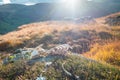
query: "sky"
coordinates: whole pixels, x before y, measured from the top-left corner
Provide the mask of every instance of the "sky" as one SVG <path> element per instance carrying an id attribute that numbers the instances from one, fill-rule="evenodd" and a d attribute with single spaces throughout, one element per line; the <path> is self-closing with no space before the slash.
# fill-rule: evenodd
<path id="1" fill-rule="evenodd" d="M 56 2 L 63 1 L 65 0 L 0 0 L 0 3 L 5 4 L 13 3 L 17 3 L 22 4 L 20 3 L 25 4 L 29 4 L 27 5 L 37 3 L 50 2 L 48 3 L 52 2 Z"/>
<path id="2" fill-rule="evenodd" d="M 12 2 L 9 0 L 3 0 L 4 5 L 5 4 L 10 3 Z"/>
<path id="3" fill-rule="evenodd" d="M 20 4 L 31 5 L 37 3 L 46 3 L 47 2 L 48 3 L 62 1 L 60 0 L 0 0 L 0 4 L 6 4 L 15 3 Z"/>
<path id="4" fill-rule="evenodd" d="M 43 3 L 43 2 L 49 2 L 50 3 L 50 2 L 61 2 L 61 1 L 64 2 L 64 1 L 71 1 L 71 0 L 0 0 L 1 3 L 3 3 L 3 4 L 9 4 L 10 3 L 28 4 L 29 5 L 29 4 L 35 4 L 35 3 Z M 88 0 L 88 1 L 93 1 L 93 0 Z M 73 0 L 72 0 L 73 1 Z"/>
<path id="5" fill-rule="evenodd" d="M 17 3 L 22 2 L 52 2 L 61 1 L 59 0 L 0 0 L 1 3 L 2 1 L 7 3 L 12 2 L 19 2 Z"/>

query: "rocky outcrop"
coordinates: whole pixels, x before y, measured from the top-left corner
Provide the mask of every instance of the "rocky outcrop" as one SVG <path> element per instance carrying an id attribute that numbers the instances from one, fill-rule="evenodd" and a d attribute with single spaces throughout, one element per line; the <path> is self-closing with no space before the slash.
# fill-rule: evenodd
<path id="1" fill-rule="evenodd" d="M 63 45 L 59 45 L 55 47 L 50 49 L 50 50 L 47 51 L 48 54 L 55 55 L 66 55 L 69 50 L 73 48 L 68 44 L 61 44 Z"/>

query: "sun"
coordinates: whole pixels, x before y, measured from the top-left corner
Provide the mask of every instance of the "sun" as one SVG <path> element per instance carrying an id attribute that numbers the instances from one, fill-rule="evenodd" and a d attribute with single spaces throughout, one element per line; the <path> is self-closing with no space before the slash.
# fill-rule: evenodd
<path id="1" fill-rule="evenodd" d="M 12 2 L 9 0 L 3 0 L 4 5 L 5 4 L 8 4 Z"/>
<path id="2" fill-rule="evenodd" d="M 75 9 L 75 8 L 77 5 L 78 1 L 81 1 L 79 0 L 62 0 L 65 4 L 67 6 L 71 9 Z"/>

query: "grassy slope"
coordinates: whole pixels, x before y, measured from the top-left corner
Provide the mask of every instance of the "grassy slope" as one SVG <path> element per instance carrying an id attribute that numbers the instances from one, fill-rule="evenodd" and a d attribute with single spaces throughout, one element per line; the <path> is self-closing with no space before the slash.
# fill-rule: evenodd
<path id="1" fill-rule="evenodd" d="M 94 45 L 94 46 L 90 51 L 83 55 L 85 55 L 85 56 L 99 61 L 103 61 L 111 64 L 114 65 L 120 66 L 120 46 L 119 48 L 120 42 L 118 41 L 116 42 L 111 43 L 104 45 Z"/>
<path id="2" fill-rule="evenodd" d="M 1 5 L 0 8 L 0 25 L 1 23 L 0 27 L 3 29 L 0 29 L 0 34 L 4 34 L 11 31 L 15 30 L 18 26 L 25 24 L 27 24 L 33 22 L 44 21 L 53 19 L 54 20 L 58 19 L 58 20 L 62 19 L 66 17 L 71 17 L 72 15 L 72 11 L 67 8 L 69 7 L 65 6 L 60 6 L 63 5 L 67 5 L 65 4 L 58 4 L 50 3 L 48 4 L 42 3 L 39 4 L 30 6 L 28 6 L 17 4 L 13 4 Z M 119 7 L 120 7 L 119 1 L 118 3 L 110 1 L 109 2 L 97 3 L 87 2 L 83 2 L 81 6 L 81 4 L 78 5 L 76 9 L 77 9 L 76 16 L 79 17 L 86 16 L 99 17 L 103 16 L 120 11 Z M 66 13 L 61 13 L 65 11 L 66 11 Z M 108 3 L 107 7 L 106 4 L 106 3 Z M 4 28 L 4 32 L 3 30 Z"/>
<path id="3" fill-rule="evenodd" d="M 70 76 L 67 76 L 62 69 L 62 65 L 65 61 L 67 63 L 64 66 L 68 71 L 76 75 L 80 76 L 80 79 L 85 80 L 98 80 L 102 79 L 107 80 L 119 80 L 120 78 L 120 71 L 119 69 L 114 67 L 107 64 L 101 63 L 95 61 L 91 62 L 92 61 L 88 60 L 85 58 L 78 56 L 72 55 L 68 55 L 67 58 L 55 60 L 53 64 L 52 65 L 48 67 L 46 72 L 42 72 L 43 69 L 45 64 L 40 62 L 39 64 L 39 62 L 34 64 L 35 65 L 30 66 L 26 64 L 20 63 L 10 64 L 0 67 L 1 72 L 0 73 L 1 75 L 0 76 L 1 78 L 6 80 L 15 79 L 17 80 L 22 79 L 22 80 L 27 79 L 36 79 L 36 77 L 40 75 L 42 73 L 47 79 L 52 80 L 71 80 Z"/>
<path id="4" fill-rule="evenodd" d="M 111 27 L 109 29 L 109 33 L 113 35 L 113 40 L 112 38 L 110 42 L 107 40 L 103 40 L 104 43 L 106 41 L 107 43 L 103 45 L 97 44 L 93 45 L 93 47 L 90 51 L 85 54 L 83 54 L 87 57 L 97 60 L 102 61 L 115 65 L 120 66 L 120 45 L 119 47 L 120 43 L 120 25 L 118 24 L 119 22 L 119 17 L 120 13 L 114 13 L 116 14 L 109 15 L 105 17 L 99 19 L 97 20 L 103 23 L 105 23 L 105 20 L 110 18 L 111 20 L 112 18 L 113 22 L 109 20 L 111 22 L 108 22 L 107 26 Z M 105 36 L 104 34 L 102 37 Z"/>
<path id="5" fill-rule="evenodd" d="M 63 32 L 67 31 L 71 31 L 71 30 L 79 32 L 77 31 L 89 31 L 87 32 L 92 31 L 94 31 L 98 33 L 102 31 L 106 31 L 106 32 L 110 30 L 109 27 L 100 23 L 97 23 L 93 24 L 95 23 L 85 24 L 76 24 L 71 22 L 53 21 L 49 22 L 49 21 L 47 22 L 36 23 L 20 26 L 19 29 L 16 31 L 14 31 L 2 36 L 1 38 L 0 36 L 0 41 L 1 39 L 0 43 L 9 41 L 13 42 L 14 41 L 19 41 L 24 42 L 22 41 L 27 40 L 26 36 L 27 37 L 29 38 L 27 39 L 31 39 L 36 36 L 43 36 L 45 34 L 51 34 L 55 31 L 56 31 L 60 34 Z M 17 42 L 14 43 L 17 44 Z"/>
<path id="6" fill-rule="evenodd" d="M 27 47 L 35 46 L 36 46 L 41 43 L 36 43 L 36 41 L 38 42 L 42 40 L 41 39 L 45 40 L 41 37 L 43 37 L 47 34 L 52 34 L 53 38 L 54 37 L 56 36 L 54 32 L 58 31 L 57 32 L 57 36 L 58 36 L 63 32 L 65 31 L 69 31 L 73 29 L 78 31 L 82 31 L 87 30 L 87 31 L 94 30 L 98 34 L 101 32 L 106 32 L 112 35 L 114 37 L 107 40 L 108 36 L 99 36 L 97 39 L 95 35 L 95 37 L 91 40 L 95 41 L 94 46 L 93 44 L 91 50 L 86 53 L 85 56 L 90 57 L 93 59 L 99 60 L 99 57 L 104 57 L 101 64 L 101 61 L 100 63 L 95 61 L 91 62 L 91 61 L 84 58 L 82 58 L 78 56 L 68 56 L 68 57 L 64 59 L 60 59 L 56 60 L 50 67 L 49 66 L 47 72 L 43 73 L 43 76 L 47 76 L 45 77 L 50 79 L 48 80 L 69 80 L 70 77 L 68 76 L 63 72 L 61 67 L 64 62 L 66 62 L 67 63 L 63 66 L 69 71 L 72 72 L 77 75 L 79 75 L 82 80 L 98 80 L 102 79 L 109 80 L 119 80 L 120 78 L 120 69 L 115 67 L 108 64 L 103 63 L 103 62 L 107 62 L 114 65 L 118 65 L 119 67 L 119 50 L 120 50 L 118 46 L 119 46 L 119 40 L 120 38 L 118 37 L 119 31 L 119 26 L 114 26 L 114 27 L 103 24 L 105 17 L 104 18 L 98 19 L 97 18 L 97 23 L 93 24 L 93 23 L 85 25 L 86 24 L 76 24 L 68 22 L 55 22 L 57 21 L 49 22 L 35 23 L 27 25 L 24 25 L 19 28 L 19 30 L 9 33 L 0 37 L 0 49 L 4 51 L 5 51 L 8 49 L 7 53 L 8 52 L 15 48 L 19 48 L 19 45 L 23 45 L 24 46 L 28 45 Z M 9 80 L 14 78 L 14 79 L 18 80 L 21 78 L 22 80 L 27 79 L 31 79 L 31 78 L 35 79 L 41 73 L 44 66 L 44 63 L 35 63 L 34 65 L 30 66 L 27 64 L 22 62 L 18 62 L 18 63 L 11 64 L 0 66 L 0 78 L 2 79 Z M 110 54 L 110 50 L 112 50 L 115 52 L 111 52 Z M 111 63 L 114 61 L 115 61 L 115 63 Z M 28 43 L 25 42 L 27 41 Z M 98 44 L 97 46 L 95 45 Z M 101 54 L 103 55 L 98 55 Z M 63 25 L 64 23 L 64 27 Z"/>

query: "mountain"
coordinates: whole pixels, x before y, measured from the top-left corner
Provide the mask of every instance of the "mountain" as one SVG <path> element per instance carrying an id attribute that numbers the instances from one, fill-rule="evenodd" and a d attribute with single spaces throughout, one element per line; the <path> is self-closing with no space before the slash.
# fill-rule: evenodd
<path id="1" fill-rule="evenodd" d="M 0 34 L 4 34 L 13 30 L 17 29 L 17 27 L 21 25 L 26 24 L 33 22 L 47 21 L 50 20 L 62 20 L 67 17 L 68 18 L 73 18 L 71 17 L 79 18 L 85 16 L 99 17 L 107 15 L 112 13 L 119 12 L 120 10 L 120 3 L 116 3 L 116 2 L 111 1 L 107 3 L 110 3 L 106 5 L 106 3 L 102 2 L 103 3 L 91 2 L 83 2 L 82 4 L 78 3 L 77 7 L 76 5 L 76 10 L 74 14 L 74 10 L 68 8 L 70 7 L 65 5 L 67 4 L 63 3 L 40 3 L 35 5 L 27 6 L 19 4 L 11 4 L 1 5 L 0 8 Z"/>
<path id="2" fill-rule="evenodd" d="M 9 4 L 7 5 L 1 5 L 0 8 L 0 33 L 3 33 L 8 32 L 12 30 L 13 30 L 22 23 L 22 24 L 26 21 L 21 21 L 24 20 L 17 17 L 19 16 L 14 16 L 16 13 L 17 12 L 21 9 L 27 7 L 23 5 L 13 4 Z"/>

